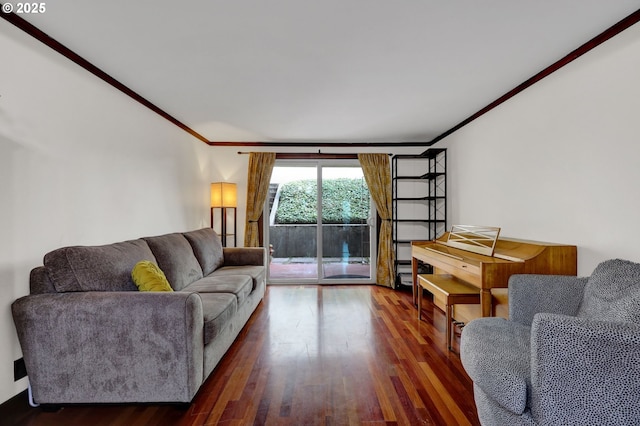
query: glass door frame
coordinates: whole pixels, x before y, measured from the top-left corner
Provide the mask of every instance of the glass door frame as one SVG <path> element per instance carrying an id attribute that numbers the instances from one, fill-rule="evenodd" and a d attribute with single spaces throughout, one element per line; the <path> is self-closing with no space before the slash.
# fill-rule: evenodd
<path id="1" fill-rule="evenodd" d="M 361 167 L 358 160 L 330 159 L 311 159 L 307 160 L 276 160 L 274 167 L 316 167 L 317 195 L 317 205 L 318 217 L 316 233 L 317 273 L 316 278 L 274 279 L 270 277 L 270 267 L 267 268 L 267 284 L 315 284 L 328 285 L 351 284 L 376 284 L 377 249 L 377 212 L 373 199 L 369 196 L 370 206 L 370 211 L 367 223 L 369 231 L 370 250 L 369 265 L 369 278 L 324 278 L 322 272 L 323 265 L 322 248 L 322 171 L 323 167 Z M 270 218 L 268 199 L 263 208 L 263 219 L 264 241 L 265 246 L 269 248 Z M 267 253 L 270 265 L 271 253 Z"/>

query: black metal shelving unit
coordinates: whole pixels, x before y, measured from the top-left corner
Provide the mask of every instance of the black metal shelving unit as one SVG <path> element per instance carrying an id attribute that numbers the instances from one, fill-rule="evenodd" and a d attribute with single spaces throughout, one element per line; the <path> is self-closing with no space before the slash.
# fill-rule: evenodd
<path id="1" fill-rule="evenodd" d="M 396 259 L 395 263 L 396 273 L 396 287 L 400 285 L 411 286 L 411 241 L 420 240 L 432 240 L 441 236 L 447 230 L 446 148 L 430 148 L 420 154 L 414 155 L 396 155 L 392 156 L 393 208 L 393 240 Z M 429 273 L 429 265 L 421 265 L 420 273 Z"/>

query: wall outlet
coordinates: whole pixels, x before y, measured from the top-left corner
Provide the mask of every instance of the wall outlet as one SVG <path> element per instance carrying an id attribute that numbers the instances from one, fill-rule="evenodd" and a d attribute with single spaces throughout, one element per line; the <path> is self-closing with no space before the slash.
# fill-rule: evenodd
<path id="1" fill-rule="evenodd" d="M 24 361 L 24 357 L 14 361 L 14 381 L 17 381 L 27 376 L 26 366 Z"/>

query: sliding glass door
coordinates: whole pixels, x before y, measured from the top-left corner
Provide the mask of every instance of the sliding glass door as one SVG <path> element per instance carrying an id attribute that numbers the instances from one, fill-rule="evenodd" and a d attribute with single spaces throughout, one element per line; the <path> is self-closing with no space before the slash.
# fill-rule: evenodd
<path id="1" fill-rule="evenodd" d="M 309 162 L 277 162 L 272 173 L 269 196 L 265 204 L 265 240 L 270 248 L 269 283 L 370 283 L 376 281 L 373 275 L 375 260 L 375 211 L 358 161 L 327 162 L 313 161 Z"/>
<path id="2" fill-rule="evenodd" d="M 268 223 L 264 228 L 269 230 L 265 234 L 265 240 L 268 244 L 270 252 L 269 272 L 270 282 L 276 281 L 301 280 L 318 280 L 318 229 L 317 218 L 318 202 L 317 179 L 318 172 L 316 164 L 307 164 L 280 166 L 277 161 L 272 173 L 269 194 L 264 208 L 269 211 L 264 216 Z"/>

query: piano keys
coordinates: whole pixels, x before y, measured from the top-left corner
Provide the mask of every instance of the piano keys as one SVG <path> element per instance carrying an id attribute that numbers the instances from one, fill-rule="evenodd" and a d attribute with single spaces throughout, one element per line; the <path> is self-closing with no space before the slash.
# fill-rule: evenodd
<path id="1" fill-rule="evenodd" d="M 433 266 L 433 274 L 450 274 L 463 281 L 480 289 L 480 308 L 455 319 L 461 321 L 467 321 L 480 316 L 492 316 L 495 312 L 495 303 L 506 303 L 505 290 L 498 291 L 494 289 L 507 289 L 509 277 L 514 274 L 540 274 L 577 275 L 577 246 L 516 239 L 497 236 L 491 255 L 477 253 L 477 249 L 464 250 L 464 244 L 448 244 L 450 232 L 437 239 L 432 241 L 413 241 L 411 245 L 412 264 L 413 300 L 417 305 L 417 278 L 419 261 Z"/>

